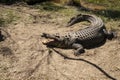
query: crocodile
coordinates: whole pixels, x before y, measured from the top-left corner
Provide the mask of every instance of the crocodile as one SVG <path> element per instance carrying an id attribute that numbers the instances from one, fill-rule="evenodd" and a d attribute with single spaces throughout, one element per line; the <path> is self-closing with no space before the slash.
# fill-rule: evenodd
<path id="1" fill-rule="evenodd" d="M 87 21 L 91 23 L 88 27 L 87 25 L 86 28 L 82 29 L 77 31 L 67 32 L 61 35 L 60 33 L 51 34 L 47 33 L 43 33 L 41 36 L 45 38 L 49 39 L 51 39 L 42 43 L 46 45 L 49 47 L 51 46 L 52 47 L 70 48 L 75 50 L 74 55 L 76 56 L 81 54 L 85 52 L 85 49 L 87 49 L 101 46 L 101 45 L 105 44 L 106 40 L 112 40 L 115 36 L 114 32 L 110 31 L 107 31 L 107 30 L 101 18 L 94 15 L 86 14 L 80 14 L 76 16 L 72 18 L 70 18 L 72 19 L 68 22 L 67 27 L 69 27 L 79 22 L 83 21 Z"/>

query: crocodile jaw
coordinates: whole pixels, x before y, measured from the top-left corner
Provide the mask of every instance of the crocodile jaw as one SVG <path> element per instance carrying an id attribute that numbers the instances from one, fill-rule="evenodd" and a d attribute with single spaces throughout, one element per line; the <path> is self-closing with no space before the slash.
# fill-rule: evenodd
<path id="1" fill-rule="evenodd" d="M 46 45 L 51 42 L 54 42 L 54 39 L 46 39 L 42 40 L 42 42 L 45 46 Z"/>
<path id="2" fill-rule="evenodd" d="M 42 42 L 43 44 L 48 46 L 49 47 L 57 47 L 59 44 L 59 42 L 53 39 L 44 39 Z"/>
<path id="3" fill-rule="evenodd" d="M 64 43 L 53 39 L 45 39 L 41 42 L 48 47 L 52 47 L 63 48 L 68 48 L 63 44 Z"/>

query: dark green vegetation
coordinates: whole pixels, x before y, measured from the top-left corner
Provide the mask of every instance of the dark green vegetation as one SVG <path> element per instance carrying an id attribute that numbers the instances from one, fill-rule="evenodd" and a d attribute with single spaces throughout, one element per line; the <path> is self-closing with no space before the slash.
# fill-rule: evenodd
<path id="1" fill-rule="evenodd" d="M 7 4 L 9 4 L 7 5 L 19 2 L 25 2 L 29 4 L 33 4 L 43 2 L 48 0 L 0 0 L 0 3 Z"/>
<path id="2" fill-rule="evenodd" d="M 16 1 L 20 1 L 18 0 L 0 0 L 0 3 L 8 4 L 12 4 L 16 2 Z"/>
<path id="3" fill-rule="evenodd" d="M 90 2 L 91 3 L 104 6 L 106 9 L 104 10 L 98 11 L 95 13 L 102 15 L 106 17 L 113 18 L 120 18 L 120 5 L 119 7 L 120 3 L 120 0 L 84 0 Z"/>

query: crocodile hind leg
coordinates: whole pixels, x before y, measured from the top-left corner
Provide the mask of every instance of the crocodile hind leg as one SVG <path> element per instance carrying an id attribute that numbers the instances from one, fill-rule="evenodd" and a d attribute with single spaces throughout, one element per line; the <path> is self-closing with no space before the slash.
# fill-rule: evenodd
<path id="1" fill-rule="evenodd" d="M 103 31 L 107 37 L 108 40 L 112 40 L 112 39 L 117 37 L 117 33 L 112 31 L 108 31 L 105 29 L 103 29 Z"/>
<path id="2" fill-rule="evenodd" d="M 74 43 L 72 46 L 72 48 L 76 49 L 76 51 L 74 53 L 75 56 L 77 56 L 85 52 L 85 51 L 82 45 L 80 44 Z"/>

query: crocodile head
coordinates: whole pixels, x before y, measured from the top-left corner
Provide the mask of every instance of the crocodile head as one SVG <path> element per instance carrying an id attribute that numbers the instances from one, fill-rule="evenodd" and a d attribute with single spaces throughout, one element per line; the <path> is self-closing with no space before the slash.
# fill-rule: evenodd
<path id="1" fill-rule="evenodd" d="M 59 41 L 52 39 L 45 39 L 41 41 L 43 42 L 42 43 L 45 45 L 47 45 L 47 47 L 56 47 L 61 48 L 65 48 L 65 47 L 61 41 Z"/>
<path id="2" fill-rule="evenodd" d="M 46 47 L 55 47 L 62 48 L 66 48 L 66 46 L 63 44 L 65 44 L 63 39 L 62 41 L 62 38 L 57 35 L 53 34 L 54 35 L 51 34 L 43 33 L 41 37 L 45 37 L 44 38 L 42 41 L 43 44 L 46 45 L 48 46 Z"/>

